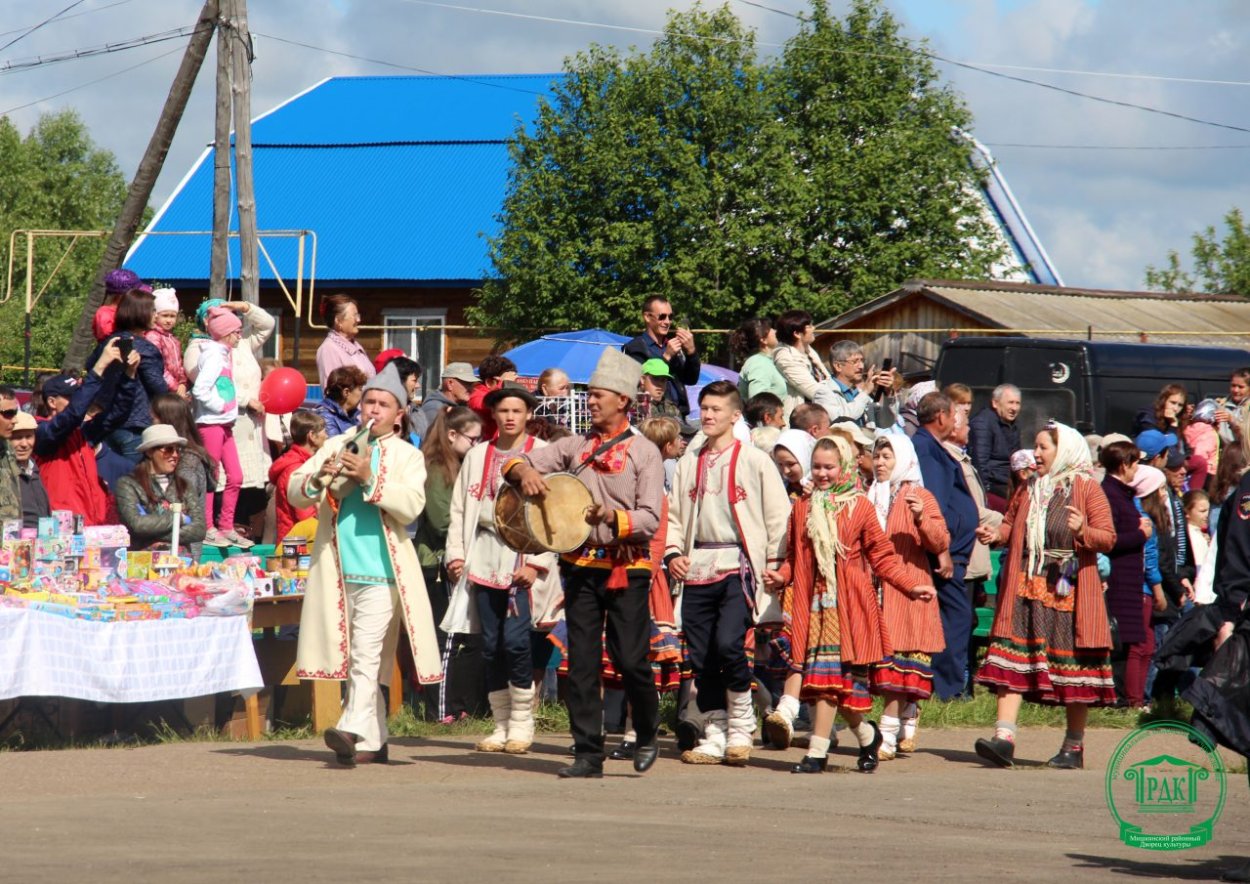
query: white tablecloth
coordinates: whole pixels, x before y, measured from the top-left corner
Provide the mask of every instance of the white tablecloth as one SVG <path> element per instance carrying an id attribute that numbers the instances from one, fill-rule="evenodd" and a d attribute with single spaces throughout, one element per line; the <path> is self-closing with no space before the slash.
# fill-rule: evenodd
<path id="1" fill-rule="evenodd" d="M 153 702 L 238 691 L 251 692 L 263 687 L 247 617 L 240 616 L 125 622 L 97 622 L 73 619 L 24 608 L 0 608 L 0 699 L 28 696 L 54 696 L 113 703 Z"/>

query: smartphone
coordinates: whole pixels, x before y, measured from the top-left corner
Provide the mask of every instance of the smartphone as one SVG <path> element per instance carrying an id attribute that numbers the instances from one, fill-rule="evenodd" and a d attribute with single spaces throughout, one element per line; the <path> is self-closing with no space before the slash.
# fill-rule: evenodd
<path id="1" fill-rule="evenodd" d="M 887 391 L 887 388 L 879 386 L 874 390 L 872 398 L 874 402 L 878 402 L 884 395 Z M 880 372 L 891 372 L 893 364 L 892 358 L 886 357 L 883 361 Z"/>
<path id="2" fill-rule="evenodd" d="M 127 334 L 118 338 L 117 345 L 122 357 L 123 362 L 128 360 L 133 348 L 133 338 Z"/>

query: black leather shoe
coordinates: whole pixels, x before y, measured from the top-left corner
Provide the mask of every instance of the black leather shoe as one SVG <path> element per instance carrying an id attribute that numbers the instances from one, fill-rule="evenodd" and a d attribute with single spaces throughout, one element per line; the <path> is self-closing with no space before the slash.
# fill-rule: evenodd
<path id="1" fill-rule="evenodd" d="M 613 760 L 630 760 L 635 758 L 635 753 L 638 747 L 637 743 L 632 741 L 623 741 L 620 745 L 610 753 L 608 757 Z"/>
<path id="2" fill-rule="evenodd" d="M 601 759 L 583 755 L 577 757 L 573 764 L 558 771 L 558 777 L 563 778 L 603 778 L 603 764 Z"/>
<path id="3" fill-rule="evenodd" d="M 874 733 L 874 737 L 871 743 L 867 746 L 860 747 L 857 762 L 857 767 L 859 771 L 867 773 L 875 772 L 879 765 L 879 750 L 883 742 L 883 738 L 878 726 L 875 722 L 869 721 Z"/>
<path id="4" fill-rule="evenodd" d="M 1083 769 L 1083 747 L 1073 750 L 1069 750 L 1061 748 L 1057 754 L 1048 761 L 1048 766 L 1057 769 Z"/>
<path id="5" fill-rule="evenodd" d="M 322 735 L 325 745 L 333 751 L 337 762 L 345 766 L 356 766 L 356 744 L 360 741 L 360 737 L 352 733 L 335 728 L 327 728 Z"/>
<path id="6" fill-rule="evenodd" d="M 1012 767 L 1014 763 L 1014 742 L 995 737 L 989 739 L 979 738 L 975 744 L 975 750 L 978 756 L 999 767 L 1006 768 Z"/>
<path id="7" fill-rule="evenodd" d="M 384 743 L 378 751 L 357 751 L 355 754 L 355 764 L 389 764 L 388 746 Z"/>
<path id="8" fill-rule="evenodd" d="M 702 736 L 702 730 L 695 722 L 683 719 L 678 721 L 675 728 L 675 735 L 679 752 L 689 751 L 697 746 Z"/>
<path id="9" fill-rule="evenodd" d="M 791 774 L 813 774 L 822 773 L 826 771 L 828 767 L 828 757 L 816 758 L 808 756 L 804 756 L 800 762 L 791 768 Z"/>
<path id="10" fill-rule="evenodd" d="M 644 773 L 652 767 L 658 757 L 658 743 L 653 739 L 650 743 L 643 745 L 638 745 L 632 752 L 634 770 L 640 773 Z"/>

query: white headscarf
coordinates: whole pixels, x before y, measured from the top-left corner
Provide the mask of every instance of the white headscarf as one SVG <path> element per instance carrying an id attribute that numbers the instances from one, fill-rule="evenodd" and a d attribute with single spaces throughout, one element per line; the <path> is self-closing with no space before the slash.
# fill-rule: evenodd
<path id="1" fill-rule="evenodd" d="M 1074 428 L 1052 421 L 1049 427 L 1056 430 L 1058 436 L 1055 459 L 1046 474 L 1034 476 L 1029 485 L 1030 507 L 1026 525 L 1027 532 L 1026 537 L 1028 553 L 1027 574 L 1031 576 L 1041 572 L 1046 550 L 1046 522 L 1049 506 L 1055 495 L 1070 487 L 1078 476 L 1091 476 L 1093 468 L 1089 448 L 1081 434 Z"/>
<path id="2" fill-rule="evenodd" d="M 888 481 L 874 481 L 867 494 L 869 500 L 876 510 L 880 525 L 884 530 L 888 518 L 890 506 L 902 483 L 909 482 L 923 485 L 918 459 L 912 440 L 904 435 L 893 434 L 878 440 L 878 445 L 888 444 L 892 448 L 895 458 L 895 464 Z"/>
<path id="3" fill-rule="evenodd" d="M 779 434 L 773 446 L 774 452 L 776 448 L 784 448 L 791 453 L 802 467 L 804 478 L 810 473 L 811 459 L 816 440 L 808 432 L 794 429 L 786 429 Z"/>

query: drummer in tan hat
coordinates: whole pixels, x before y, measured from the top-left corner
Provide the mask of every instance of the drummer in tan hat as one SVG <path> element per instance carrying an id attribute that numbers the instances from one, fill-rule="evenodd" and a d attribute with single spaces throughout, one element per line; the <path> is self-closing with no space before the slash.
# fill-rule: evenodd
<path id="1" fill-rule="evenodd" d="M 526 426 L 539 402 L 527 388 L 515 382 L 507 382 L 484 397 L 498 430 L 494 440 L 469 448 L 453 488 L 445 554 L 446 568 L 455 586 L 441 628 L 448 634 L 481 634 L 489 701 L 495 725 L 493 733 L 476 744 L 477 751 L 519 754 L 528 751 L 534 736 L 534 693 L 530 627 L 553 627 L 560 590 L 555 553 L 521 554 L 507 545 L 495 525 L 495 506 L 502 482 L 502 467 L 514 459 L 545 447 L 546 443 L 526 433 Z"/>
<path id="2" fill-rule="evenodd" d="M 638 389 L 641 366 L 615 349 L 605 349 L 589 382 L 587 400 L 593 428 L 586 435 L 567 437 L 505 464 L 504 477 L 529 496 L 541 496 L 548 490 L 542 476 L 559 471 L 576 472 L 595 502 L 585 517 L 591 528 L 586 545 L 561 557 L 569 651 L 568 703 L 576 757 L 574 764 L 559 771 L 560 777 L 601 778 L 604 758 L 603 713 L 600 679 L 605 621 L 609 640 L 607 650 L 623 682 L 638 739 L 633 765 L 638 772 L 649 770 L 657 756 L 658 698 L 648 657 L 650 621 L 648 597 L 651 578 L 650 542 L 659 525 L 663 499 L 664 470 L 660 450 L 628 426 L 628 410 Z"/>

